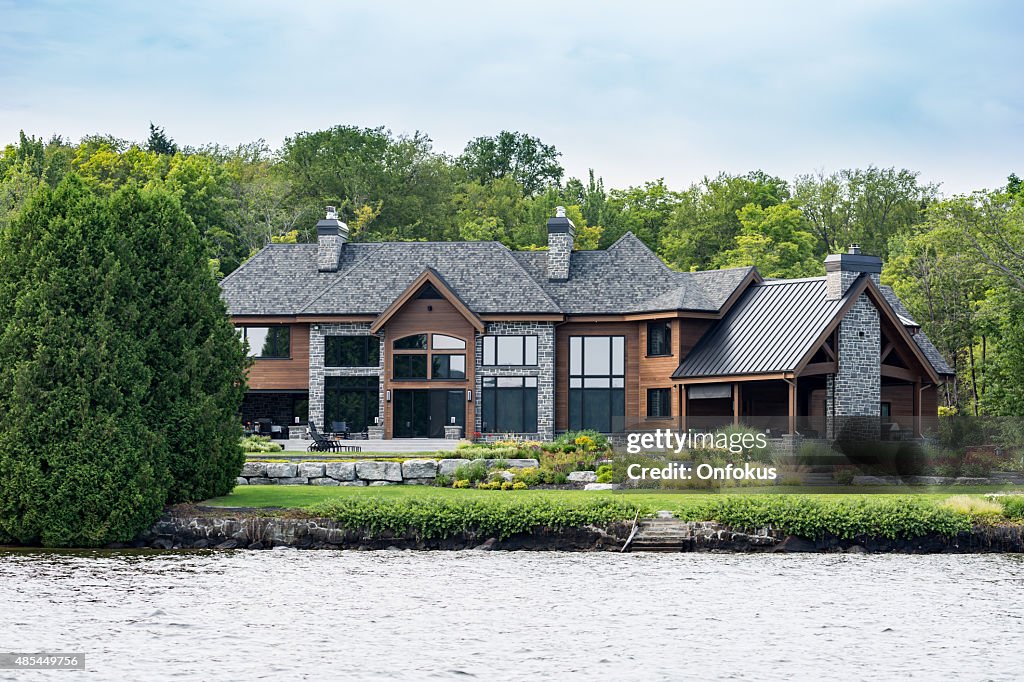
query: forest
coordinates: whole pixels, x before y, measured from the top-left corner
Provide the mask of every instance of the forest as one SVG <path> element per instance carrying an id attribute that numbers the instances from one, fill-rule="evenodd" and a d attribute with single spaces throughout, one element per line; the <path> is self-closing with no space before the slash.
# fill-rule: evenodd
<path id="1" fill-rule="evenodd" d="M 1004 186 L 948 197 L 913 170 L 869 166 L 780 178 L 760 169 L 741 174 L 711 173 L 688 187 L 672 188 L 659 178 L 626 188 L 608 188 L 593 169 L 586 178 L 566 177 L 556 148 L 528 134 L 509 131 L 470 140 L 458 156 L 437 152 L 427 133 L 396 134 L 387 129 L 339 125 L 326 130 L 296 133 L 275 150 L 262 140 L 234 147 L 212 144 L 199 147 L 179 146 L 164 129 L 150 122 L 148 138 L 143 143 L 96 134 L 74 142 L 55 135 L 47 139 L 23 133 L 0 152 L 0 230 L 12 225 L 21 208 L 44 186 L 55 187 L 67 176 L 76 175 L 91 191 L 108 196 L 127 186 L 161 190 L 179 203 L 199 231 L 212 278 L 223 278 L 269 242 L 309 242 L 325 205 L 336 204 L 355 241 L 404 240 L 497 240 L 516 250 L 546 248 L 545 220 L 562 204 L 577 227 L 577 249 L 603 248 L 631 230 L 675 269 L 690 270 L 755 265 L 764 277 L 802 277 L 823 275 L 823 257 L 853 243 L 884 259 L 883 283 L 892 285 L 925 331 L 957 371 L 956 380 L 945 386 L 943 412 L 954 415 L 1024 415 L 1024 189 L 1018 176 L 1010 174 Z"/>

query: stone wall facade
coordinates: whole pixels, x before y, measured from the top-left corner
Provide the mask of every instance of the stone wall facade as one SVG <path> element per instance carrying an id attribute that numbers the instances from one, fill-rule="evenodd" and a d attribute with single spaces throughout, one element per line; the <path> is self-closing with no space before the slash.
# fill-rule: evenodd
<path id="1" fill-rule="evenodd" d="M 548 273 L 549 279 L 557 281 L 565 281 L 569 279 L 570 261 L 574 243 L 574 237 L 571 233 L 555 232 L 549 232 L 548 239 Z"/>
<path id="2" fill-rule="evenodd" d="M 378 415 L 384 415 L 384 340 L 379 336 L 379 358 L 378 365 L 374 367 L 325 367 L 325 336 L 364 336 L 371 335 L 369 322 L 353 323 L 314 324 L 310 326 L 309 344 L 309 419 L 322 431 L 326 429 L 324 421 L 324 398 L 325 376 L 378 376 Z"/>
<path id="3" fill-rule="evenodd" d="M 534 336 L 538 337 L 536 366 L 486 366 L 482 365 L 483 353 L 483 336 L 477 336 L 475 347 L 476 384 L 475 389 L 475 431 L 483 433 L 482 422 L 482 381 L 484 377 L 536 377 L 538 381 L 538 432 L 515 435 L 522 437 L 543 440 L 552 440 L 554 436 L 555 398 L 555 328 L 552 322 L 507 322 L 487 322 L 485 330 L 487 336 Z"/>
<path id="4" fill-rule="evenodd" d="M 837 437 L 845 424 L 851 424 L 854 417 L 873 418 L 858 420 L 858 437 L 871 438 L 877 437 L 877 433 L 860 433 L 861 428 L 877 431 L 879 424 L 881 394 L 880 323 L 879 312 L 868 296 L 862 294 L 840 323 L 838 335 L 838 356 L 839 372 L 827 377 L 826 396 L 826 412 L 828 419 L 828 430 L 831 437 Z"/>

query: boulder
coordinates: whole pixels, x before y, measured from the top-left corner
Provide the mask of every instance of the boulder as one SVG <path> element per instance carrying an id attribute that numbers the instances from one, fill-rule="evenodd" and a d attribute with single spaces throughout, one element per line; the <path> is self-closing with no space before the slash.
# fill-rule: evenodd
<path id="1" fill-rule="evenodd" d="M 576 483 L 595 483 L 597 480 L 597 474 L 592 471 L 575 471 L 568 474 L 567 479 L 569 482 Z"/>
<path id="2" fill-rule="evenodd" d="M 367 481 L 357 480 L 351 481 L 339 481 L 338 484 L 340 486 L 350 486 L 363 487 L 367 485 Z"/>
<path id="3" fill-rule="evenodd" d="M 435 478 L 407 478 L 402 482 L 406 485 L 428 485 L 426 486 L 434 485 L 435 481 Z"/>
<path id="4" fill-rule="evenodd" d="M 321 463 L 311 462 L 303 462 L 298 465 L 298 470 L 297 475 L 301 477 L 312 478 L 316 478 L 325 476 L 325 465 Z"/>
<path id="5" fill-rule="evenodd" d="M 369 486 L 388 486 L 397 485 L 400 483 L 395 481 L 376 480 L 369 482 Z"/>
<path id="6" fill-rule="evenodd" d="M 969 477 L 958 477 L 952 482 L 956 485 L 988 485 L 993 483 L 988 478 Z"/>
<path id="7" fill-rule="evenodd" d="M 539 468 L 540 465 L 538 459 L 510 459 L 506 461 L 509 468 Z"/>
<path id="8" fill-rule="evenodd" d="M 222 550 L 227 550 L 236 549 L 239 545 L 238 541 L 234 539 L 229 539 L 216 545 L 215 549 Z"/>
<path id="9" fill-rule="evenodd" d="M 297 465 L 289 463 L 271 463 L 266 465 L 266 476 L 270 478 L 294 478 L 297 474 Z"/>
<path id="10" fill-rule="evenodd" d="M 247 485 L 249 482 L 247 478 L 241 476 L 236 478 L 236 485 Z"/>
<path id="11" fill-rule="evenodd" d="M 356 479 L 355 462 L 333 462 L 325 465 L 325 473 L 326 476 L 339 481 L 352 481 Z"/>
<path id="12" fill-rule="evenodd" d="M 276 479 L 272 479 L 265 477 L 255 477 L 248 479 L 248 485 L 271 485 L 275 483 Z"/>
<path id="13" fill-rule="evenodd" d="M 430 478 L 436 476 L 438 467 L 437 462 L 431 459 L 410 459 L 401 463 L 401 470 L 403 478 L 409 479 Z"/>
<path id="14" fill-rule="evenodd" d="M 905 479 L 907 484 L 912 485 L 920 485 L 931 486 L 951 484 L 954 479 L 949 477 L 931 476 L 909 476 Z"/>
<path id="15" fill-rule="evenodd" d="M 495 476 L 499 478 L 504 482 L 512 482 L 514 479 L 514 474 L 509 471 L 499 471 L 495 473 Z"/>
<path id="16" fill-rule="evenodd" d="M 470 463 L 470 460 L 453 458 L 454 459 L 443 459 L 438 461 L 438 475 L 453 476 L 456 469 L 459 467 Z"/>
<path id="17" fill-rule="evenodd" d="M 855 476 L 852 480 L 853 485 L 873 486 L 890 485 L 897 485 L 901 484 L 899 477 L 891 476 Z"/>
<path id="18" fill-rule="evenodd" d="M 267 464 L 263 462 L 247 462 L 242 466 L 241 476 L 249 478 L 250 477 L 265 477 Z"/>
<path id="19" fill-rule="evenodd" d="M 622 486 L 620 484 L 608 483 L 589 483 L 584 486 L 584 490 L 614 490 L 621 489 Z"/>
<path id="20" fill-rule="evenodd" d="M 307 485 L 309 480 L 305 477 L 285 477 L 276 479 L 278 485 Z"/>
<path id="21" fill-rule="evenodd" d="M 401 482 L 403 477 L 401 463 L 397 462 L 371 461 L 359 461 L 355 463 L 356 476 L 361 479 L 371 481 L 382 481 Z"/>
<path id="22" fill-rule="evenodd" d="M 309 485 L 330 486 L 336 486 L 340 485 L 339 481 L 332 478 L 326 477 L 318 477 L 314 478 L 309 478 Z"/>

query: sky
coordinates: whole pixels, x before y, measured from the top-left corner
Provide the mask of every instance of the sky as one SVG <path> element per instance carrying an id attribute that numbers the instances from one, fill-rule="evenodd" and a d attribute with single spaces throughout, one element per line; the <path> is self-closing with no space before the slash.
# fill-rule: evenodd
<path id="1" fill-rule="evenodd" d="M 0 145 L 17 140 L 19 130 L 47 137 L 55 132 L 73 140 L 94 132 L 143 141 L 153 120 L 181 145 L 238 144 L 262 138 L 275 148 L 289 135 L 339 125 L 384 126 L 398 133 L 426 132 L 440 151 L 458 155 L 469 139 L 506 129 L 529 133 L 558 148 L 568 176 L 585 177 L 591 167 L 613 188 L 661 178 L 677 190 L 721 171 L 741 173 L 758 168 L 782 177 L 870 165 L 914 169 L 948 195 L 1003 185 L 1010 171 L 1024 176 L 1024 3 L 1013 1 L 827 1 L 583 2 L 285 2 L 237 1 L 160 3 L 121 1 L 68 2 L 0 0 Z"/>

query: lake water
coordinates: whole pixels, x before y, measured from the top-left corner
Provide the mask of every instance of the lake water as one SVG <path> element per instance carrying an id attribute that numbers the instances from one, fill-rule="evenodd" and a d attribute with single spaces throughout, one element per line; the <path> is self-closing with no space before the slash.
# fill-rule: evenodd
<path id="1" fill-rule="evenodd" d="M 0 679 L 209 680 L 453 679 L 652 680 L 704 679 L 916 679 L 1019 680 L 1024 673 L 1024 558 L 1017 556 L 731 555 L 486 552 L 428 552 L 242 551 L 230 553 L 52 552 L 0 551 L 0 651 L 85 652 L 88 673 L 0 671 Z"/>

